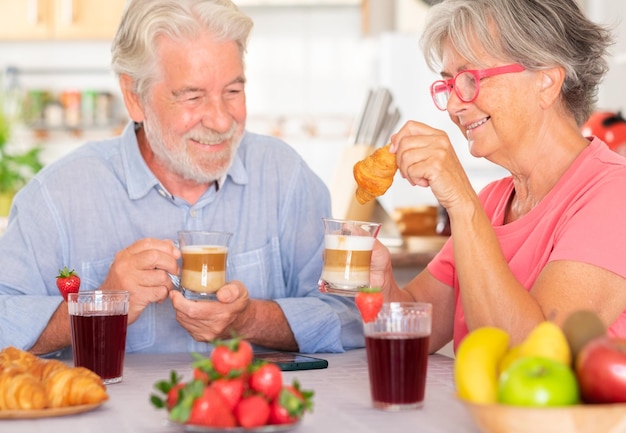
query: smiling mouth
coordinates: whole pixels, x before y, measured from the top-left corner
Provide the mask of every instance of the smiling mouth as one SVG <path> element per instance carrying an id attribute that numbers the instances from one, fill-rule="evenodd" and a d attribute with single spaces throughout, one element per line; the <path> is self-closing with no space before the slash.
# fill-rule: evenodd
<path id="1" fill-rule="evenodd" d="M 197 137 L 191 137 L 190 139 L 195 142 L 201 145 L 206 146 L 214 146 L 218 145 L 223 144 L 225 140 L 215 141 L 217 140 L 208 140 Z"/>
<path id="2" fill-rule="evenodd" d="M 490 118 L 489 116 L 476 122 L 474 122 L 466 126 L 466 133 L 468 133 L 472 130 L 478 127 L 487 122 Z"/>

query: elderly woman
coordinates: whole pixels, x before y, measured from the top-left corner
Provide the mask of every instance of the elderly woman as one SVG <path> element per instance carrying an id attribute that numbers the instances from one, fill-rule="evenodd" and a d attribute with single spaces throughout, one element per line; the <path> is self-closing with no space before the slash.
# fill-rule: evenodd
<path id="1" fill-rule="evenodd" d="M 607 69 L 606 51 L 611 42 L 610 32 L 588 20 L 574 0 L 446 0 L 433 8 L 422 39 L 423 51 L 432 69 L 440 68 L 442 79 L 432 84 L 431 91 L 436 110 L 445 110 L 467 138 L 470 153 L 506 168 L 511 175 L 489 185 L 477 195 L 463 169 L 446 134 L 416 121 L 407 122 L 391 139 L 401 175 L 413 185 L 429 187 L 450 216 L 452 237 L 428 266 L 401 290 L 393 278 L 388 251 L 378 243 L 372 258 L 371 284 L 382 286 L 387 301 L 416 300 L 433 303 L 432 352 L 454 339 L 455 349 L 468 332 L 484 325 L 497 326 L 510 332 L 513 344 L 520 342 L 539 321 L 552 320 L 559 324 L 573 311 L 586 308 L 597 312 L 613 334 L 626 336 L 626 193 L 626 160 L 595 137 L 584 137 L 579 130 L 593 109 L 598 85 Z"/>

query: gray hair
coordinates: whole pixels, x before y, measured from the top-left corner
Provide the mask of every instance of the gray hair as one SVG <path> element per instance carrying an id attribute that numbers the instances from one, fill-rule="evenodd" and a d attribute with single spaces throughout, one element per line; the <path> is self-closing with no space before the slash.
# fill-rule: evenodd
<path id="1" fill-rule="evenodd" d="M 449 41 L 455 50 L 472 63 L 482 66 L 479 51 L 482 47 L 491 55 L 501 60 L 519 63 L 528 69 L 536 71 L 556 66 L 564 67 L 565 77 L 561 91 L 561 95 L 565 108 L 575 119 L 579 126 L 583 124 L 591 113 L 597 100 L 598 87 L 608 69 L 607 56 L 608 47 L 614 42 L 610 30 L 588 20 L 575 0 L 446 0 L 431 8 L 429 19 L 421 39 L 422 48 L 428 65 L 433 70 L 441 63 L 445 44 Z"/>
<path id="2" fill-rule="evenodd" d="M 157 36 L 164 35 L 175 40 L 190 38 L 206 30 L 220 40 L 236 42 L 241 52 L 242 61 L 247 48 L 247 40 L 253 24 L 251 19 L 240 11 L 230 0 L 128 0 L 118 29 L 112 44 L 112 69 L 118 77 L 123 74 L 130 76 L 133 83 L 133 91 L 144 100 L 158 72 L 158 59 L 155 47 Z"/>

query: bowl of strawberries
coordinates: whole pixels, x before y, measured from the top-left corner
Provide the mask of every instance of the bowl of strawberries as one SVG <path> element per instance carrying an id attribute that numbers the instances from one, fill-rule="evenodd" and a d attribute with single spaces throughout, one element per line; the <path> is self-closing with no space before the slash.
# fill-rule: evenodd
<path id="1" fill-rule="evenodd" d="M 284 381 L 280 367 L 276 364 L 262 359 L 254 359 L 252 347 L 248 341 L 237 337 L 229 340 L 219 340 L 214 342 L 214 349 L 209 357 L 194 352 L 192 364 L 193 377 L 186 381 L 175 371 L 171 371 L 168 378 L 155 383 L 154 387 L 156 391 L 149 398 L 154 407 L 167 410 L 169 422 L 183 426 L 185 431 L 206 433 L 219 431 L 255 433 L 289 431 L 300 423 L 305 412 L 312 411 L 313 405 L 313 391 L 302 389 L 299 382 L 295 379 L 289 384 Z"/>

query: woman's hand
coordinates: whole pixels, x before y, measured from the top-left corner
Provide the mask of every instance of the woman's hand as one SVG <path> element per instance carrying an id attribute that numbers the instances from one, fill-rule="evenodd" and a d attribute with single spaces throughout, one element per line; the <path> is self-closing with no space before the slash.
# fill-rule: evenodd
<path id="1" fill-rule="evenodd" d="M 377 239 L 376 239 L 373 247 L 370 265 L 370 287 L 379 287 L 382 289 L 385 300 L 389 301 L 393 290 L 397 288 L 393 274 L 391 260 L 391 255 L 388 249 Z"/>
<path id="2" fill-rule="evenodd" d="M 430 188 L 441 205 L 448 209 L 459 201 L 463 195 L 469 192 L 474 195 L 473 188 L 456 154 L 447 134 L 443 131 L 435 129 L 425 124 L 414 121 L 409 121 L 395 134 L 391 138 L 391 144 L 390 151 L 395 153 L 399 171 L 404 178 L 408 180 L 410 184 Z"/>

